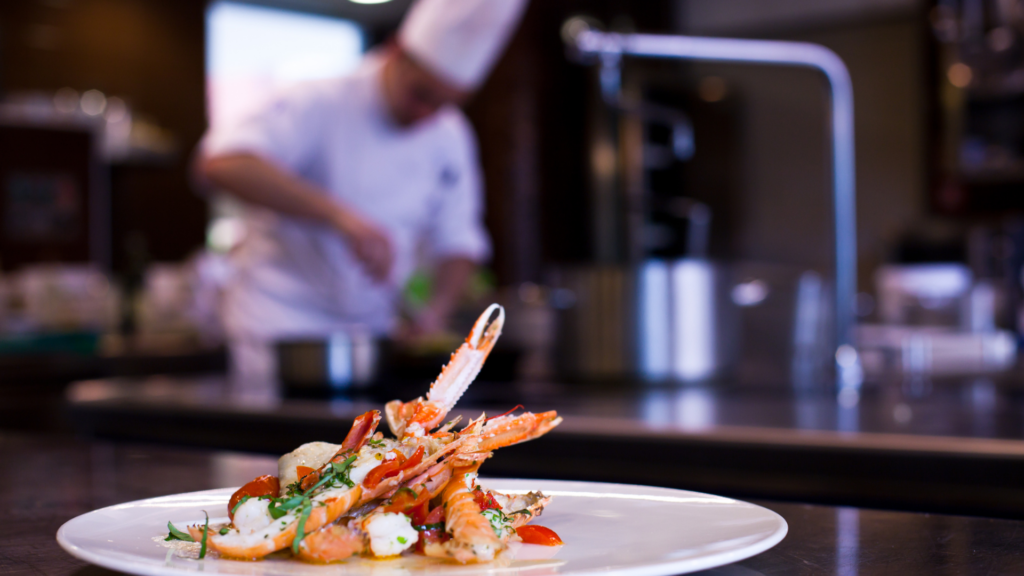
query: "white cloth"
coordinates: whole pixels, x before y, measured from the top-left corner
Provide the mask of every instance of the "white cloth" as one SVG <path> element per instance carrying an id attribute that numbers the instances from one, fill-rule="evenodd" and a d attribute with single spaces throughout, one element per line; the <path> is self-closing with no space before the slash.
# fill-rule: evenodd
<path id="1" fill-rule="evenodd" d="M 381 58 L 371 55 L 352 76 L 300 85 L 273 100 L 266 109 L 229 128 L 212 131 L 205 136 L 201 152 L 206 156 L 252 152 L 318 185 L 385 230 L 392 241 L 396 261 L 389 282 L 376 284 L 365 272 L 341 236 L 334 230 L 253 207 L 247 215 L 247 235 L 234 259 L 238 270 L 225 296 L 225 323 L 229 338 L 266 341 L 299 336 L 320 336 L 358 324 L 379 335 L 392 328 L 398 293 L 414 269 L 417 244 L 423 238 L 437 257 L 462 256 L 478 261 L 488 258 L 491 244 L 482 223 L 483 197 L 474 136 L 468 121 L 456 107 L 444 108 L 428 120 L 406 129 L 396 125 L 389 119 L 380 90 Z"/>
<path id="2" fill-rule="evenodd" d="M 403 48 L 433 72 L 458 88 L 473 90 L 481 85 L 500 56 L 508 40 L 517 26 L 528 0 L 418 0 L 410 9 L 400 28 L 398 39 Z"/>

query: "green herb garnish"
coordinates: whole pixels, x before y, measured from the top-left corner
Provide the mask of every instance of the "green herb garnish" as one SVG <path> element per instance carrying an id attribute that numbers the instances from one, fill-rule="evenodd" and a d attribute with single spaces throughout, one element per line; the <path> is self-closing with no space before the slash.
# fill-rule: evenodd
<path id="1" fill-rule="evenodd" d="M 305 536 L 305 525 L 308 520 L 312 507 L 308 498 L 304 498 L 303 507 L 300 516 L 296 534 L 292 544 L 292 548 L 293 554 L 298 554 L 300 543 Z"/>
<path id="2" fill-rule="evenodd" d="M 510 517 L 511 515 L 520 514 L 524 514 L 528 516 L 528 517 L 532 517 L 532 512 L 526 509 L 524 509 L 515 511 L 509 513 Z"/>
<path id="3" fill-rule="evenodd" d="M 401 487 L 396 491 L 395 496 L 396 496 L 404 491 L 409 493 L 411 494 L 413 498 L 418 498 L 418 494 L 415 491 L 410 488 L 406 487 Z M 392 499 L 393 500 L 394 496 Z"/>
<path id="4" fill-rule="evenodd" d="M 169 532 L 168 536 L 163 540 L 168 541 L 172 541 L 177 540 L 189 542 L 194 542 L 194 539 L 187 533 L 181 531 L 174 527 L 172 523 L 168 521 L 168 525 Z"/>
<path id="5" fill-rule="evenodd" d="M 397 539 L 397 541 L 401 544 L 405 544 L 407 543 L 407 539 L 406 538 L 402 536 L 398 536 Z"/>
<path id="6" fill-rule="evenodd" d="M 330 482 L 332 486 L 338 483 L 353 487 L 354 483 L 350 479 L 348 474 L 350 465 L 356 460 L 357 456 L 353 455 L 346 458 L 342 463 L 333 462 L 326 468 L 320 480 L 310 488 L 302 493 L 302 496 L 307 496 L 322 486 Z"/>
<path id="7" fill-rule="evenodd" d="M 250 496 L 246 495 L 245 494 L 236 504 L 231 510 L 231 514 L 234 515 L 237 511 L 240 506 L 251 498 Z"/>
<path id="8" fill-rule="evenodd" d="M 276 520 L 286 515 L 287 513 L 296 508 L 303 503 L 304 497 L 302 496 L 295 496 L 288 499 L 272 499 L 268 507 L 268 511 L 272 518 Z"/>
<path id="9" fill-rule="evenodd" d="M 375 448 L 381 448 L 385 446 L 385 444 L 383 440 L 377 440 L 371 439 L 367 441 L 367 444 Z"/>
<path id="10" fill-rule="evenodd" d="M 206 517 L 205 524 L 203 530 L 203 536 L 201 542 L 201 546 L 199 555 L 199 559 L 203 559 L 205 557 L 207 548 L 207 543 L 209 523 L 209 518 L 208 514 L 204 509 L 204 514 Z"/>
<path id="11" fill-rule="evenodd" d="M 481 515 L 488 519 L 495 534 L 500 537 L 503 537 L 505 532 L 511 530 L 511 522 L 507 516 L 501 511 L 497 509 L 490 509 L 482 511 Z"/>

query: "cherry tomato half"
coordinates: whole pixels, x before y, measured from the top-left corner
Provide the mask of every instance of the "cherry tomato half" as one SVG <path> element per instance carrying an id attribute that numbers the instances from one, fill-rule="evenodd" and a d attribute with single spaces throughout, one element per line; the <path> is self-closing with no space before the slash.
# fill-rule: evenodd
<path id="1" fill-rule="evenodd" d="M 233 520 L 234 515 L 233 511 L 238 503 L 245 496 L 253 497 L 268 496 L 276 497 L 280 488 L 280 483 L 277 477 L 269 475 L 265 475 L 257 478 L 244 485 L 233 494 L 230 499 L 228 505 L 228 509 L 229 517 Z"/>
<path id="2" fill-rule="evenodd" d="M 492 509 L 500 509 L 501 507 L 491 494 L 480 489 L 478 489 L 473 492 L 473 497 L 475 502 L 479 507 L 481 511 Z"/>
<path id="3" fill-rule="evenodd" d="M 434 524 L 442 522 L 445 520 L 445 513 L 443 505 L 438 505 L 427 514 L 424 520 L 423 524 Z"/>
<path id="4" fill-rule="evenodd" d="M 416 545 L 416 550 L 421 553 L 425 552 L 425 549 L 428 544 L 435 544 L 445 542 L 450 539 L 450 535 L 441 528 L 431 528 L 419 532 L 419 538 Z"/>
<path id="5" fill-rule="evenodd" d="M 419 486 L 417 491 L 411 488 L 403 488 L 390 498 L 386 505 L 382 509 L 383 512 L 393 512 L 407 514 L 412 520 L 413 524 L 422 524 L 428 512 L 428 501 L 430 497 L 430 493 L 425 486 Z"/>
<path id="6" fill-rule="evenodd" d="M 401 453 L 395 451 L 396 458 L 387 461 L 373 469 L 367 474 L 363 481 L 364 486 L 371 489 L 375 488 L 380 482 L 389 477 L 396 476 L 404 470 L 411 468 L 417 465 L 422 461 L 424 454 L 424 447 L 420 446 L 416 450 L 407 460 Z"/>
<path id="7" fill-rule="evenodd" d="M 564 543 L 557 534 L 552 530 L 543 526 L 533 525 L 525 525 L 516 529 L 516 532 L 523 541 L 525 543 L 549 546 L 556 546 L 561 545 Z"/>

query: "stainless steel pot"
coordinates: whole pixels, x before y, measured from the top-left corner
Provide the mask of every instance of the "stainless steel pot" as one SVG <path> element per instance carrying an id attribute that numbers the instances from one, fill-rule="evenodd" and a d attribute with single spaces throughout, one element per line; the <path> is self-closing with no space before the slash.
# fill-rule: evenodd
<path id="1" fill-rule="evenodd" d="M 292 392 L 327 392 L 366 387 L 376 379 L 379 370 L 380 342 L 369 335 L 359 334 L 337 333 L 327 337 L 297 339 L 277 342 L 275 347 L 278 363 L 278 377 L 285 389 Z"/>
<path id="2" fill-rule="evenodd" d="M 701 381 L 729 376 L 759 381 L 788 379 L 795 383 L 815 380 L 830 354 L 829 324 L 831 304 L 827 285 L 816 272 L 786 266 L 744 262 L 724 264 L 697 258 L 650 260 L 637 267 L 579 267 L 559 270 L 557 286 L 574 294 L 573 303 L 560 313 L 560 368 L 566 375 L 593 378 L 639 377 L 651 381 Z"/>

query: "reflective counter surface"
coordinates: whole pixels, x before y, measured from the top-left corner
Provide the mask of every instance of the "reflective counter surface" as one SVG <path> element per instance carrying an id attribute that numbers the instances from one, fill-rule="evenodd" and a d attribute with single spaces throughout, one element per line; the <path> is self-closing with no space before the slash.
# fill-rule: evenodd
<path id="1" fill-rule="evenodd" d="M 681 388 L 534 382 L 476 382 L 455 410 L 468 417 L 502 413 L 520 403 L 532 411 L 557 410 L 565 421 L 544 440 L 508 448 L 503 458 L 488 466 L 492 474 L 648 484 L 722 493 L 730 496 L 1024 519 L 1024 392 L 1014 380 L 966 379 L 942 382 L 921 380 L 873 384 L 859 398 L 838 400 L 833 393 L 750 387 Z M 77 430 L 86 437 L 181 444 L 264 453 L 283 453 L 306 441 L 343 438 L 356 414 L 381 407 L 385 399 L 417 397 L 426 387 L 394 384 L 347 397 L 320 400 L 291 398 L 239 389 L 222 378 L 145 378 L 78 382 L 68 392 L 68 407 Z"/>
<path id="2" fill-rule="evenodd" d="M 88 511 L 121 502 L 173 493 L 239 485 L 257 475 L 275 470 L 274 458 L 210 450 L 161 447 L 142 444 L 100 441 L 83 442 L 61 437 L 0 433 L 0 512 L 7 521 L 0 524 L 0 573 L 8 575 L 54 575 L 97 576 L 115 573 L 86 564 L 61 551 L 54 537 L 62 522 Z M 850 575 L 897 574 L 1019 574 L 1024 572 L 1024 521 L 884 511 L 865 509 L 760 501 L 756 502 L 781 514 L 789 524 L 789 534 L 778 546 L 743 562 L 701 573 L 732 576 L 826 574 Z"/>

